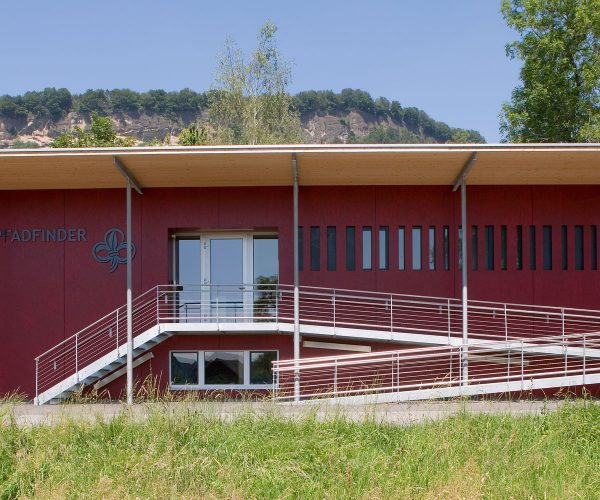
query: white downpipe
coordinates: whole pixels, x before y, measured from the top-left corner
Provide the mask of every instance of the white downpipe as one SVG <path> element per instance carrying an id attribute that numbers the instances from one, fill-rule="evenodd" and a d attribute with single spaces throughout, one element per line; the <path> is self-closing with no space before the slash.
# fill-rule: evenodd
<path id="1" fill-rule="evenodd" d="M 132 320 L 132 257 L 131 234 L 132 229 L 131 216 L 131 181 L 127 179 L 126 223 L 127 241 L 126 240 L 127 262 L 126 266 L 127 274 L 127 405 L 133 405 L 133 343 Z"/>
<path id="2" fill-rule="evenodd" d="M 460 182 L 461 192 L 461 203 L 462 249 L 462 338 L 464 347 L 461 352 L 461 375 L 462 385 L 468 385 L 468 350 L 467 346 L 468 342 L 468 288 L 467 284 L 468 274 L 468 257 L 467 253 L 468 245 L 467 243 L 468 239 L 466 204 L 466 183 L 463 175 Z"/>
<path id="3" fill-rule="evenodd" d="M 300 358 L 300 335 L 299 312 L 299 250 L 298 246 L 299 242 L 298 229 L 299 222 L 298 209 L 298 173 L 296 155 L 292 154 L 292 161 L 293 189 L 293 239 L 294 279 L 294 331 L 293 338 L 294 364 L 295 368 L 294 375 L 294 400 L 299 401 L 300 397 L 300 371 L 298 367 L 298 362 Z"/>

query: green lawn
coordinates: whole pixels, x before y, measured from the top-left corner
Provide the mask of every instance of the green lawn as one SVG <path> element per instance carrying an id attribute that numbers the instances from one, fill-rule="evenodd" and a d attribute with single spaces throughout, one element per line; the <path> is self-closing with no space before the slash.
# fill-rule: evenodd
<path id="1" fill-rule="evenodd" d="M 148 419 L 140 422 L 124 415 L 108 423 L 78 423 L 65 421 L 52 427 L 19 428 L 7 418 L 0 435 L 0 497 L 65 497 L 120 498 L 126 497 L 301 498 L 600 498 L 600 406 L 587 402 L 578 402 L 541 416 L 518 417 L 461 414 L 447 420 L 403 427 L 372 422 L 355 423 L 339 418 L 323 422 L 307 417 L 294 421 L 275 415 L 261 417 L 245 414 L 229 423 L 201 414 L 170 415 L 154 410 Z"/>

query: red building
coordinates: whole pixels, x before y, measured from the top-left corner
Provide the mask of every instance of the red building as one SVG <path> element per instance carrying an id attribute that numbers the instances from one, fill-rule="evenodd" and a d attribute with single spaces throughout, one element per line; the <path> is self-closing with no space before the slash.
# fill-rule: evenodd
<path id="1" fill-rule="evenodd" d="M 301 358 L 356 351 L 380 351 L 421 344 L 420 337 L 380 337 L 367 333 L 394 306 L 392 294 L 379 309 L 362 309 L 374 292 L 431 297 L 428 307 L 439 307 L 440 315 L 429 328 L 423 326 L 433 313 L 425 310 L 421 326 L 416 315 L 397 324 L 391 311 L 391 334 L 438 334 L 449 337 L 461 336 L 461 189 L 461 178 L 466 184 L 468 296 L 469 300 L 599 310 L 598 233 L 600 206 L 600 148 L 596 145 L 540 145 L 346 146 L 287 146 L 0 151 L 0 325 L 0 393 L 19 391 L 35 396 L 62 382 L 96 384 L 116 398 L 123 392 L 127 329 L 126 296 L 126 176 L 133 187 L 131 198 L 132 284 L 132 335 L 136 337 L 156 328 L 132 353 L 137 382 L 152 373 L 163 387 L 199 390 L 272 388 L 271 361 L 294 358 L 294 341 Z M 298 217 L 298 323 L 294 311 L 294 206 Z M 355 290 L 356 304 L 338 298 L 337 325 L 331 323 L 339 290 Z M 94 374 L 79 372 L 105 356 L 104 368 L 94 364 Z M 294 171 L 297 175 L 298 197 L 294 205 Z M 339 334 L 339 324 L 354 333 Z M 476 338 L 478 325 L 467 323 Z M 440 309 L 447 302 L 447 316 Z"/>

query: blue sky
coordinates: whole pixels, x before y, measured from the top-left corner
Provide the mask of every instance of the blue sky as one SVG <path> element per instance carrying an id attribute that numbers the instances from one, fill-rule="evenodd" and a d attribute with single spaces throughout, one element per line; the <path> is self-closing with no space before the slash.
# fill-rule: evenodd
<path id="1" fill-rule="evenodd" d="M 499 0 L 339 1 L 307 0 L 294 2 L 258 0 L 208 2 L 188 0 L 153 1 L 130 0 L 91 2 L 68 0 L 31 0 L 27 2 L 3 2 L 0 36 L 1 79 L 0 94 L 16 94 L 49 86 L 64 87 L 78 93 L 89 88 L 117 88 L 178 90 L 185 87 L 201 90 L 208 88 L 213 80 L 217 57 L 227 36 L 231 35 L 246 52 L 254 48 L 256 34 L 265 20 L 270 19 L 279 27 L 279 44 L 284 55 L 293 62 L 294 79 L 291 90 L 361 88 L 374 95 L 399 100 L 403 106 L 416 106 L 450 125 L 477 129 L 491 142 L 498 142 L 498 112 L 518 81 L 519 63 L 505 57 L 504 45 L 516 36 L 504 23 L 499 13 Z"/>

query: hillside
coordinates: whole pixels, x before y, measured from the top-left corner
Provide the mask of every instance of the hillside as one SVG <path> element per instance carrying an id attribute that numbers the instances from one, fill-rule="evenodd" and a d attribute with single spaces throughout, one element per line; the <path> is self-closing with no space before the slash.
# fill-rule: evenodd
<path id="1" fill-rule="evenodd" d="M 167 139 L 170 144 L 177 144 L 177 137 L 182 128 L 203 119 L 207 113 L 208 94 L 185 89 L 178 92 L 152 91 L 140 93 L 126 89 L 104 90 L 90 90 L 82 94 L 72 94 L 66 89 L 49 88 L 39 92 L 28 92 L 20 96 L 0 96 L 0 148 L 47 146 L 61 133 L 75 126 L 89 126 L 91 112 L 111 117 L 118 135 L 135 137 L 140 146 Z M 454 128 L 433 119 L 425 112 L 413 107 L 402 107 L 399 102 L 382 98 L 374 99 L 365 91 L 344 88 L 339 94 L 329 91 L 307 91 L 296 94 L 293 99 L 293 106 L 300 116 L 307 143 L 411 143 L 486 142 L 477 131 Z"/>

